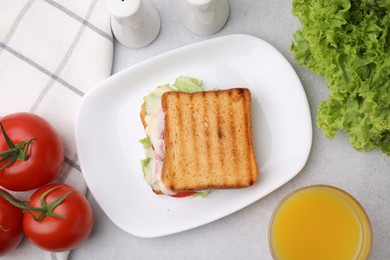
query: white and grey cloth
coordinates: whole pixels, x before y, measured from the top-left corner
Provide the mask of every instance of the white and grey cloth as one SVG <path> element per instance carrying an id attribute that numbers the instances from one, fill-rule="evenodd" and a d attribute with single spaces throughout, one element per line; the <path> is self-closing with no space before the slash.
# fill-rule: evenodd
<path id="1" fill-rule="evenodd" d="M 75 119 L 78 106 L 83 96 L 96 85 L 111 74 L 113 51 L 113 38 L 110 25 L 110 15 L 103 0 L 0 0 L 0 116 L 21 111 L 31 112 L 41 116 L 47 120 L 59 131 L 65 146 L 65 163 L 59 181 L 71 185 L 86 193 L 87 187 L 81 173 L 77 157 L 74 130 Z M 50 253 L 36 248 L 25 238 L 19 247 L 13 252 L 7 255 L 2 259 L 67 259 L 69 252 L 55 253 Z M 25 199 L 31 192 L 14 193 L 17 198 Z"/>

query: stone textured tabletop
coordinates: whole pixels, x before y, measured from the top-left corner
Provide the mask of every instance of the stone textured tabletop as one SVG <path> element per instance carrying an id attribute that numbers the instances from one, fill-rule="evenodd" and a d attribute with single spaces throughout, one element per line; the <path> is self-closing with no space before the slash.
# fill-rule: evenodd
<path id="1" fill-rule="evenodd" d="M 141 49 L 129 49 L 115 42 L 113 73 L 170 50 L 207 39 L 230 34 L 247 34 L 261 38 L 276 47 L 292 65 L 297 73 L 303 85 L 309 102 L 313 124 L 313 141 L 311 153 L 305 167 L 294 179 L 272 193 L 240 211 L 209 224 L 187 231 L 165 237 L 149 239 L 138 238 L 123 231 L 113 224 L 99 207 L 92 196 L 88 196 L 95 213 L 95 226 L 89 239 L 70 254 L 70 259 L 238 259 L 272 259 L 268 244 L 268 226 L 273 211 L 280 200 L 294 189 L 313 184 L 330 184 L 343 189 L 351 194 L 363 205 L 372 223 L 373 241 L 371 259 L 390 259 L 390 158 L 379 151 L 365 153 L 357 152 L 351 146 L 345 133 L 340 133 L 332 140 L 327 140 L 321 130 L 315 125 L 318 104 L 326 99 L 329 93 L 324 79 L 317 76 L 301 67 L 291 58 L 292 54 L 289 49 L 293 38 L 293 34 L 300 25 L 299 21 L 291 14 L 291 1 L 230 0 L 230 16 L 225 26 L 218 33 L 208 36 L 199 36 L 187 30 L 181 22 L 179 14 L 179 0 L 148 0 L 159 11 L 161 18 L 161 31 L 153 43 Z"/>

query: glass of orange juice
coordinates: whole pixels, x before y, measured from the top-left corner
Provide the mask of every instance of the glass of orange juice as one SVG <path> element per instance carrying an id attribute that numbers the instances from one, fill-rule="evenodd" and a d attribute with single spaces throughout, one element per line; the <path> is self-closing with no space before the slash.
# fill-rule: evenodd
<path id="1" fill-rule="evenodd" d="M 313 185 L 296 190 L 285 197 L 279 204 L 274 212 L 270 223 L 269 234 L 269 243 L 271 252 L 274 259 L 290 260 L 303 260 L 310 259 L 323 260 L 363 259 L 367 259 L 371 250 L 372 236 L 371 224 L 366 213 L 358 201 L 346 192 L 338 188 L 327 185 Z"/>

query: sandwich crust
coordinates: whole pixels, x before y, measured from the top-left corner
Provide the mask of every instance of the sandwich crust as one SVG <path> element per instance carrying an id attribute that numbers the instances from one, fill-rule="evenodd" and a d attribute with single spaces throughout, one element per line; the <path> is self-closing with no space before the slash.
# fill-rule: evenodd
<path id="1" fill-rule="evenodd" d="M 146 128 L 146 123 L 145 119 L 146 113 L 146 102 L 144 101 L 141 107 L 140 116 L 142 123 L 144 128 Z"/>
<path id="2" fill-rule="evenodd" d="M 162 170 L 162 181 L 166 187 L 176 192 L 191 191 L 210 189 L 222 189 L 243 188 L 253 185 L 258 179 L 258 167 L 256 162 L 252 137 L 251 110 L 251 95 L 248 88 L 235 88 L 226 90 L 207 91 L 191 93 L 174 91 L 164 93 L 162 97 L 162 108 L 165 114 L 164 142 L 166 154 Z"/>

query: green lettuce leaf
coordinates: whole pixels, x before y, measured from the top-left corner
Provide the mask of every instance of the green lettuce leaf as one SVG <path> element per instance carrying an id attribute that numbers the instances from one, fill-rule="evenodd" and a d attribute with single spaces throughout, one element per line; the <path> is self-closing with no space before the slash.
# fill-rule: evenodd
<path id="1" fill-rule="evenodd" d="M 293 0 L 293 14 L 302 22 L 302 28 L 295 32 L 291 49 L 297 62 L 311 71 L 325 78 L 331 92 L 327 100 L 323 101 L 318 108 L 317 124 L 328 138 L 333 138 L 339 130 L 346 132 L 350 142 L 354 148 L 360 151 L 366 151 L 377 149 L 390 156 L 390 0 Z"/>
<path id="2" fill-rule="evenodd" d="M 198 191 L 193 195 L 191 196 L 195 197 L 200 197 L 204 198 L 207 197 L 210 192 L 210 190 L 200 190 L 202 191 Z"/>
<path id="3" fill-rule="evenodd" d="M 144 149 L 146 149 L 150 147 L 151 147 L 151 142 L 149 137 L 146 137 L 138 141 L 143 145 Z"/>
<path id="4" fill-rule="evenodd" d="M 181 76 L 176 79 L 174 84 L 173 85 L 176 89 L 180 91 L 192 93 L 193 92 L 201 91 L 203 90 L 202 86 L 202 82 L 197 79 L 191 77 L 185 76 Z"/>
<path id="5" fill-rule="evenodd" d="M 148 167 L 149 163 L 150 163 L 151 159 L 150 157 L 146 158 L 141 160 L 141 164 L 143 172 L 145 172 L 145 168 Z"/>

